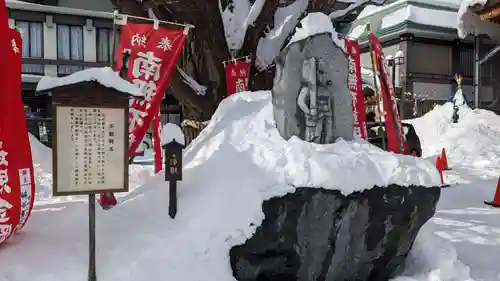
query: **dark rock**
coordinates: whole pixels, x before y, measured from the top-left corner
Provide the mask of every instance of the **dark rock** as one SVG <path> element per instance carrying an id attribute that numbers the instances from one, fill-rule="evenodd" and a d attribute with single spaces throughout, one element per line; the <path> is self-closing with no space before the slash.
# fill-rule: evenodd
<path id="1" fill-rule="evenodd" d="M 417 186 L 405 187 L 391 185 L 387 187 L 378 187 L 344 196 L 339 191 L 311 188 L 298 188 L 296 192 L 279 198 L 273 198 L 263 203 L 265 219 L 254 235 L 242 245 L 233 247 L 230 251 L 230 260 L 234 277 L 240 281 L 379 281 L 386 281 L 403 269 L 405 259 L 421 227 L 434 215 L 440 192 L 438 187 L 429 188 Z"/>

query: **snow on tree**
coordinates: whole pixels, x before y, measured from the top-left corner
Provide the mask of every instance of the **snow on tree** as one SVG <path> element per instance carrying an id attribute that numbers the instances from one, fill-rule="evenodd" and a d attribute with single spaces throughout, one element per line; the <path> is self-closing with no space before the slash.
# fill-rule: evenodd
<path id="1" fill-rule="evenodd" d="M 183 105 L 183 114 L 186 118 L 201 121 L 209 119 L 226 93 L 225 71 L 222 62 L 237 57 L 250 55 L 252 62 L 250 70 L 249 86 L 250 90 L 271 89 L 274 73 L 274 59 L 288 43 L 300 21 L 310 12 L 321 12 L 330 16 L 334 25 L 353 21 L 364 7 L 371 4 L 382 5 L 386 0 L 184 0 L 180 1 L 162 0 L 112 0 L 122 13 L 182 23 L 189 23 L 196 26 L 190 32 L 176 71 L 171 75 L 169 92 Z M 162 42 L 161 47 L 168 48 L 168 42 Z M 142 39 L 137 37 L 138 44 Z"/>

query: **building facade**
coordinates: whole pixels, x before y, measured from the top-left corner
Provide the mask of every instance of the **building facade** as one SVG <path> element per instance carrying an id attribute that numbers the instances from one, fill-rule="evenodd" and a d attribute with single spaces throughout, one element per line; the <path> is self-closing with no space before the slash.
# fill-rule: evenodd
<path id="1" fill-rule="evenodd" d="M 362 11 L 356 21 L 351 24 L 344 32 L 348 36 L 359 40 L 362 51 L 361 63 L 364 68 L 371 69 L 371 62 L 367 36 L 368 28 L 381 39 L 385 55 L 394 55 L 400 49 L 404 55 L 404 63 L 396 68 L 395 75 L 396 86 L 401 86 L 401 93 L 408 93 L 404 99 L 404 118 L 409 118 L 423 114 L 432 108 L 435 103 L 443 103 L 449 99 L 456 90 L 456 84 L 454 78 L 455 73 L 461 74 L 464 78 L 463 92 L 468 100 L 472 101 L 474 97 L 474 87 L 473 82 L 475 57 L 474 52 L 474 38 L 459 39 L 456 31 L 457 23 L 457 14 L 461 1 L 455 0 L 445 2 L 421 0 L 400 0 L 392 1 L 381 7 L 368 6 Z M 500 64 L 500 56 L 493 58 L 488 62 L 481 66 L 481 79 L 479 95 L 479 104 L 481 108 L 485 108 L 495 111 L 500 111 L 499 99 L 500 95 L 500 73 L 494 71 L 494 66 Z M 479 46 L 479 52 L 481 56 L 494 47 L 493 43 L 484 38 Z"/>
<path id="2" fill-rule="evenodd" d="M 91 0 L 79 1 L 62 0 L 58 1 L 33 1 L 29 2 L 12 0 L 6 0 L 10 26 L 18 29 L 22 36 L 22 93 L 24 104 L 43 116 L 51 115 L 47 107 L 51 104 L 49 95 L 35 96 L 36 83 L 45 75 L 54 76 L 64 76 L 85 68 L 107 66 L 111 64 L 112 34 L 112 4 L 108 1 Z M 85 10 L 81 9 L 83 3 L 97 10 Z"/>

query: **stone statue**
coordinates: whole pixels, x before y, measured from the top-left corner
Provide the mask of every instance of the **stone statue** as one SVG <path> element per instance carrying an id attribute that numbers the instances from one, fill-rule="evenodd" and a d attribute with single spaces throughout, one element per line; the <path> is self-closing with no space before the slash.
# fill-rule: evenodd
<path id="1" fill-rule="evenodd" d="M 348 66 L 347 57 L 343 50 L 334 43 L 330 33 L 321 33 L 290 44 L 284 49 L 276 60 L 276 73 L 272 90 L 275 121 L 281 136 L 285 139 L 296 136 L 306 141 L 322 144 L 331 143 L 340 137 L 346 140 L 354 140 L 354 123 L 352 109 L 352 97 L 347 88 Z"/>
<path id="2" fill-rule="evenodd" d="M 302 70 L 302 74 L 303 84 L 298 96 L 297 104 L 305 116 L 305 140 L 310 142 L 321 143 L 328 143 L 333 142 L 333 96 L 327 87 L 332 85 L 332 81 L 328 79 L 323 65 L 324 61 L 319 61 L 314 58 L 305 59 Z"/>

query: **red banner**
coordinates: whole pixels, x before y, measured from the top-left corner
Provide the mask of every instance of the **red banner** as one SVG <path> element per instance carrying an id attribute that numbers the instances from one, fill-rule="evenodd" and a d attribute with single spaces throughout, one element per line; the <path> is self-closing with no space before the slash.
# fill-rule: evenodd
<path id="1" fill-rule="evenodd" d="M 248 85 L 249 69 L 250 63 L 245 60 L 235 60 L 233 61 L 225 62 L 226 80 L 228 96 L 239 92 L 243 92 L 248 90 Z"/>
<path id="2" fill-rule="evenodd" d="M 145 98 L 142 100 L 131 98 L 130 102 L 129 129 L 129 139 L 130 143 L 129 152 L 129 157 L 133 156 L 140 142 L 144 136 L 153 119 L 157 116 L 157 112 L 163 99 L 165 91 L 168 85 L 168 79 L 175 66 L 177 60 L 182 50 L 187 32 L 181 29 L 174 30 L 163 27 L 159 27 L 155 29 L 153 24 L 146 24 L 128 23 L 121 27 L 120 41 L 116 65 L 117 71 L 121 72 L 126 70 L 125 79 L 132 82 L 142 89 Z"/>
<path id="3" fill-rule="evenodd" d="M 376 69 L 376 74 L 379 80 L 381 87 L 381 91 L 387 137 L 388 142 L 387 147 L 388 151 L 404 154 L 406 153 L 406 141 L 401 121 L 397 107 L 397 104 L 393 87 L 390 81 L 391 81 L 384 63 L 384 57 L 383 49 L 377 37 L 371 33 L 369 33 L 369 38 L 372 50 L 372 60 Z"/>
<path id="4" fill-rule="evenodd" d="M 0 244 L 9 238 L 13 232 L 21 229 L 29 218 L 33 206 L 35 190 L 34 173 L 26 120 L 21 94 L 21 36 L 18 32 L 9 28 L 4 22 L 3 14 L 1 17 L 0 36 L 1 52 L 3 56 L 4 68 L 10 70 L 3 73 L 2 94 L 2 101 L 0 105 Z M 0 3 L 0 9 L 5 9 L 5 3 Z"/>
<path id="5" fill-rule="evenodd" d="M 361 76 L 360 53 L 359 45 L 357 41 L 351 40 L 347 38 L 344 38 L 345 46 L 345 50 L 347 54 L 348 58 L 348 88 L 351 93 L 352 97 L 352 101 L 354 124 L 354 131 L 356 135 L 366 140 L 368 137 L 366 122 L 366 115 L 362 85 Z"/>
<path id="6" fill-rule="evenodd" d="M 125 79 L 132 82 L 142 89 L 145 99 L 141 100 L 130 98 L 129 133 L 129 158 L 132 158 L 138 146 L 143 138 L 153 119 L 158 118 L 158 113 L 165 91 L 168 86 L 169 77 L 175 66 L 183 47 L 187 33 L 187 29 L 170 29 L 160 26 L 156 28 L 153 24 L 149 24 L 128 23 L 121 27 L 120 41 L 116 65 L 116 69 L 123 74 Z M 155 154 L 155 162 L 160 161 L 154 165 L 161 167 L 161 153 Z M 154 132 L 160 128 L 153 128 Z M 159 121 L 154 123 L 159 125 Z"/>

